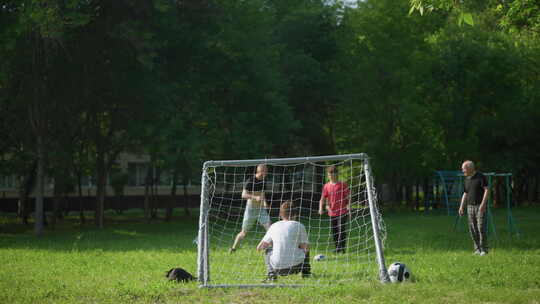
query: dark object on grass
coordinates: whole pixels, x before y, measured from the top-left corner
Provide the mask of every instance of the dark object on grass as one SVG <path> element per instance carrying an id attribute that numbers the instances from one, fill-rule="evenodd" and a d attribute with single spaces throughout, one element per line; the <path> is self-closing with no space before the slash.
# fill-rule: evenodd
<path id="1" fill-rule="evenodd" d="M 171 281 L 183 282 L 187 282 L 195 280 L 196 278 L 191 275 L 190 273 L 185 270 L 181 268 L 173 268 L 166 272 L 166 278 Z"/>

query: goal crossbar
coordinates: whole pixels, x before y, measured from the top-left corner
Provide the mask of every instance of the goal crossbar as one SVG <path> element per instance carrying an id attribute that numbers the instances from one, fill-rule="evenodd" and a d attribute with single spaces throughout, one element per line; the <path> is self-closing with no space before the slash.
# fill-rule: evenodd
<path id="1" fill-rule="evenodd" d="M 289 164 L 305 162 L 337 161 L 343 160 L 354 159 L 369 159 L 365 153 L 359 153 L 357 154 L 345 154 L 341 155 L 319 156 L 289 158 L 256 159 L 246 160 L 234 160 L 212 161 L 207 161 L 204 163 L 204 167 L 221 166 L 239 166 L 237 165 L 245 166 L 263 164 Z"/>

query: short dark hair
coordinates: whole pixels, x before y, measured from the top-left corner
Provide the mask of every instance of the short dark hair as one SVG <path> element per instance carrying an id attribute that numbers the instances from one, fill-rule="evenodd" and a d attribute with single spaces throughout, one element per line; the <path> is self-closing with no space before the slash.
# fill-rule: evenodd
<path id="1" fill-rule="evenodd" d="M 280 205 L 280 216 L 284 218 L 291 219 L 292 219 L 299 215 L 298 214 L 297 208 L 294 208 L 293 203 L 290 201 L 286 201 Z"/>

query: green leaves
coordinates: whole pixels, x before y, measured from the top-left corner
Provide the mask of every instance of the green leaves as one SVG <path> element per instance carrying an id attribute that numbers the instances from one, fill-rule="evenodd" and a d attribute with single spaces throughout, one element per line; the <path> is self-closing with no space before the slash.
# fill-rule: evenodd
<path id="1" fill-rule="evenodd" d="M 467 25 L 473 26 L 474 24 L 474 22 L 472 14 L 470 13 L 461 12 L 458 17 L 458 25 L 460 26 L 464 23 L 469 24 Z"/>
<path id="2" fill-rule="evenodd" d="M 409 15 L 410 15 L 415 12 L 413 11 L 417 11 L 421 14 L 419 15 L 424 15 L 424 12 L 431 13 L 434 9 L 433 3 L 429 1 L 417 0 L 410 0 L 410 4 Z"/>
<path id="3" fill-rule="evenodd" d="M 451 166 L 466 156 L 481 156 L 499 148 L 508 156 L 512 153 L 512 143 L 520 146 L 516 164 L 534 164 L 538 139 L 525 132 L 513 135 L 506 126 L 521 130 L 536 130 L 530 122 L 538 120 L 539 75 L 538 2 L 533 0 L 516 0 L 503 3 L 441 0 L 361 0 L 356 7 L 329 6 L 327 1 L 235 1 L 168 1 L 47 1 L 8 1 L 0 10 L 0 111 L 4 120 L 1 128 L 2 148 L 20 159 L 5 158 L 11 168 L 25 167 L 33 160 L 35 141 L 28 125 L 28 106 L 38 104 L 47 114 L 43 124 L 49 130 L 48 145 L 52 168 L 70 156 L 81 161 L 86 158 L 85 171 L 96 171 L 96 150 L 114 157 L 120 150 L 154 155 L 155 163 L 168 169 L 197 168 L 204 159 L 242 158 L 356 152 L 367 152 L 379 158 L 375 165 L 383 180 L 429 173 L 434 167 Z M 495 154 L 489 161 L 493 164 L 505 162 Z M 522 114 L 516 119 L 510 114 L 514 108 Z"/>
<path id="4" fill-rule="evenodd" d="M 430 13 L 434 11 L 443 11 L 452 12 L 456 17 L 458 26 L 465 24 L 472 26 L 474 25 L 474 21 L 473 16 L 468 6 L 456 1 L 452 0 L 410 0 L 410 4 L 409 15 L 413 14 L 416 10 L 422 16 L 426 13 Z"/>

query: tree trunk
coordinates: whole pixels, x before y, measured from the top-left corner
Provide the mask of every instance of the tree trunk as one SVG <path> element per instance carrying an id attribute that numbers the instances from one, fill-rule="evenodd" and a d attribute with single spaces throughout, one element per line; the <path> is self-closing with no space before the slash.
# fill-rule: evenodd
<path id="1" fill-rule="evenodd" d="M 184 200 L 183 198 L 184 212 L 188 218 L 191 214 L 189 208 L 189 194 L 187 186 L 189 184 L 191 177 L 191 167 L 185 158 L 184 159 L 184 170 L 182 175 L 183 177 L 183 184 Z"/>
<path id="2" fill-rule="evenodd" d="M 388 198 L 389 205 L 389 209 L 393 209 L 398 199 L 397 194 L 398 196 L 398 190 L 399 188 L 397 184 L 397 177 L 395 171 L 392 175 L 390 182 L 388 185 L 388 191 L 390 194 Z"/>
<path id="3" fill-rule="evenodd" d="M 404 195 L 403 184 L 400 183 L 398 178 L 397 184 L 396 182 L 395 187 L 395 198 L 396 196 L 395 204 L 396 210 L 401 205 L 404 200 Z"/>
<path id="4" fill-rule="evenodd" d="M 99 147 L 96 162 L 97 169 L 96 180 L 96 199 L 95 220 L 95 224 L 100 228 L 104 228 L 104 206 L 105 196 L 106 176 L 106 172 L 105 157 L 103 153 Z"/>
<path id="5" fill-rule="evenodd" d="M 25 191 L 24 186 L 19 186 L 19 190 L 18 210 L 17 215 L 20 217 L 23 224 L 28 225 L 28 205 L 27 207 L 28 201 L 28 196 Z"/>
<path id="6" fill-rule="evenodd" d="M 169 222 L 170 221 L 172 220 L 174 205 L 176 201 L 177 183 L 178 175 L 178 171 L 175 167 L 173 174 L 172 181 L 171 194 L 169 199 L 167 203 L 167 205 L 165 217 L 165 221 Z"/>
<path id="7" fill-rule="evenodd" d="M 532 185 L 532 192 L 531 203 L 536 203 L 538 198 L 538 175 L 534 174 L 532 177 L 534 181 Z"/>
<path id="8" fill-rule="evenodd" d="M 60 197 L 57 180 L 55 179 L 54 183 L 53 196 L 52 201 L 53 199 L 53 206 L 52 215 L 50 223 L 50 228 L 55 229 L 55 227 L 57 220 L 57 214 L 58 216 L 60 201 L 59 203 Z"/>
<path id="9" fill-rule="evenodd" d="M 527 175 L 524 169 L 520 169 L 522 170 L 519 170 L 515 177 L 515 184 L 516 182 L 515 193 L 516 201 L 518 204 L 522 204 L 525 200 L 526 195 L 527 191 Z"/>
<path id="10" fill-rule="evenodd" d="M 383 188 L 383 184 L 377 183 L 376 182 L 375 188 L 377 189 L 376 193 L 377 197 L 376 197 L 379 208 L 383 209 L 385 202 L 385 189 Z M 318 193 L 320 193 L 319 191 Z"/>
<path id="11" fill-rule="evenodd" d="M 151 174 L 152 174 L 151 170 L 151 166 L 149 165 L 147 169 L 147 173 L 145 178 L 145 182 L 144 203 L 144 212 L 145 218 L 149 223 L 151 220 L 150 199 L 150 192 Z"/>
<path id="12" fill-rule="evenodd" d="M 119 215 L 123 214 L 123 199 L 124 195 L 122 191 L 121 193 L 115 193 L 114 202 L 114 206 L 115 212 L 118 216 Z"/>
<path id="13" fill-rule="evenodd" d="M 189 182 L 184 179 L 183 186 L 184 198 L 183 202 L 184 208 L 184 212 L 187 217 L 189 217 L 191 214 L 189 208 L 189 195 L 186 182 Z"/>
<path id="14" fill-rule="evenodd" d="M 540 193 L 539 189 L 540 181 L 540 177 L 537 173 L 536 178 L 536 187 L 535 185 L 536 192 L 535 190 L 536 195 L 535 200 L 536 203 L 540 203 Z"/>
<path id="15" fill-rule="evenodd" d="M 158 191 L 158 185 L 160 177 L 160 171 L 159 171 L 155 174 L 154 175 L 155 171 L 153 168 L 152 175 L 152 183 L 151 187 L 152 191 L 151 196 L 151 201 L 152 219 L 157 219 L 158 205 L 157 207 Z"/>
<path id="16" fill-rule="evenodd" d="M 35 227 L 34 231 L 36 236 L 42 236 L 44 228 L 44 190 L 44 153 L 43 140 L 42 136 L 38 134 L 37 139 L 37 184 L 35 204 Z"/>
<path id="17" fill-rule="evenodd" d="M 441 207 L 440 204 L 440 203 L 442 200 L 442 195 L 440 189 L 440 185 L 439 181 L 440 181 L 438 178 L 434 180 L 433 185 L 433 200 L 431 205 L 432 207 L 432 209 L 437 209 Z"/>
<path id="18" fill-rule="evenodd" d="M 536 197 L 536 178 L 534 175 L 530 174 L 527 177 L 527 189 L 528 187 L 527 196 L 527 202 L 530 204 L 535 201 Z"/>
<path id="19" fill-rule="evenodd" d="M 35 186 L 36 175 L 37 167 L 37 160 L 32 162 L 32 164 L 29 170 L 24 174 L 23 179 L 19 187 L 18 217 L 20 216 L 23 224 L 28 225 L 28 215 L 29 217 L 28 206 L 29 196 Z"/>
<path id="20" fill-rule="evenodd" d="M 45 152 L 45 138 L 47 123 L 47 116 L 43 106 L 44 100 L 42 100 L 46 87 L 46 60 L 46 52 L 44 42 L 37 28 L 33 28 L 29 33 L 29 39 L 32 45 L 31 82 L 31 88 L 32 92 L 31 99 L 28 110 L 29 112 L 29 118 L 36 141 L 37 163 L 37 171 L 36 176 L 37 186 L 35 200 L 35 221 L 34 232 L 36 236 L 42 236 L 45 223 L 44 218 L 44 198 Z"/>
<path id="21" fill-rule="evenodd" d="M 60 174 L 55 174 L 54 182 L 53 199 L 53 210 L 52 214 L 51 223 L 52 228 L 54 228 L 58 219 L 61 219 L 63 216 L 61 204 L 66 191 L 66 182 L 65 177 L 70 173 L 64 172 Z"/>
<path id="22" fill-rule="evenodd" d="M 79 171 L 77 175 L 78 186 L 78 190 L 79 210 L 79 219 L 81 224 L 84 224 L 85 222 L 84 209 L 83 201 L 82 186 L 82 175 Z"/>
<path id="23" fill-rule="evenodd" d="M 406 206 L 410 206 L 412 210 L 413 209 L 414 209 L 413 193 L 413 185 L 409 184 L 411 183 L 406 183 L 404 186 L 405 190 L 405 194 Z"/>
<path id="24" fill-rule="evenodd" d="M 419 209 L 420 211 L 420 203 L 421 199 L 420 192 L 420 181 L 421 180 L 417 179 L 415 185 L 416 186 L 415 191 L 415 203 L 414 210 L 418 211 Z"/>
<path id="25" fill-rule="evenodd" d="M 432 199 L 432 195 L 430 186 L 429 179 L 428 177 L 424 177 L 422 189 L 423 191 L 424 211 L 425 212 L 427 212 L 429 208 L 430 200 Z"/>

